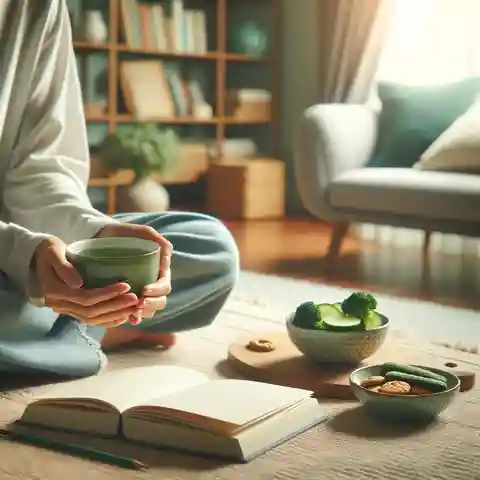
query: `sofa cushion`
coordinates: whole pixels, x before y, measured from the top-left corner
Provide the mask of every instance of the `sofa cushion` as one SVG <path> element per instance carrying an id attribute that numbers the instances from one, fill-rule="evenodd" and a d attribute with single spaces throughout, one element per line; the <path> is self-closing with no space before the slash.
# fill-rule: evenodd
<path id="1" fill-rule="evenodd" d="M 328 190 L 329 200 L 333 208 L 351 211 L 375 212 L 443 220 L 480 221 L 480 175 L 427 171 L 408 168 L 363 168 L 349 171 L 342 174 L 329 184 Z"/>
<path id="2" fill-rule="evenodd" d="M 422 155 L 419 162 L 415 163 L 413 167 L 428 170 L 436 170 L 464 172 L 476 172 L 480 173 L 480 97 L 478 97 L 474 104 L 447 129 Z"/>
<path id="3" fill-rule="evenodd" d="M 378 94 L 381 104 L 377 145 L 368 166 L 377 167 L 411 167 L 417 162 L 424 151 L 461 115 L 469 108 L 480 91 L 480 78 L 475 77 L 449 84 L 437 86 L 412 86 L 383 82 L 378 84 Z"/>

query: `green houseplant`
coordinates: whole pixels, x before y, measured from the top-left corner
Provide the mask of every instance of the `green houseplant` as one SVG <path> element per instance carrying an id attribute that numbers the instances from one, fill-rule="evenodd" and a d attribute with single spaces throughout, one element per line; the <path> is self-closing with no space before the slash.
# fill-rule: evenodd
<path id="1" fill-rule="evenodd" d="M 99 147 L 100 158 L 108 171 L 115 171 L 125 169 L 133 170 L 135 176 L 133 184 L 119 195 L 121 202 L 130 204 L 126 208 L 141 211 L 156 211 L 167 210 L 169 203 L 168 193 L 165 188 L 151 177 L 151 173 L 158 173 L 161 179 L 179 165 L 180 155 L 180 143 L 178 137 L 172 129 L 162 129 L 152 124 L 143 124 L 129 127 L 120 127 L 116 133 L 107 135 Z"/>

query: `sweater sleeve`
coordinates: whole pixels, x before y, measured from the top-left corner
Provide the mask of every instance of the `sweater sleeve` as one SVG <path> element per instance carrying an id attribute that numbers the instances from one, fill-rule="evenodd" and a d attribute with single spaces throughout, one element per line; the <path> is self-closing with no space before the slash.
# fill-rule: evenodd
<path id="1" fill-rule="evenodd" d="M 29 267 L 34 248 L 45 235 L 54 235 L 66 243 L 95 236 L 104 226 L 115 221 L 92 207 L 87 191 L 89 172 L 89 151 L 80 84 L 72 43 L 70 21 L 64 0 L 49 0 L 47 13 L 38 56 L 35 65 L 29 95 L 5 180 L 4 201 L 12 223 L 22 227 L 9 227 L 12 241 L 16 241 L 9 259 L 6 273 L 20 288 L 25 289 L 29 278 Z"/>

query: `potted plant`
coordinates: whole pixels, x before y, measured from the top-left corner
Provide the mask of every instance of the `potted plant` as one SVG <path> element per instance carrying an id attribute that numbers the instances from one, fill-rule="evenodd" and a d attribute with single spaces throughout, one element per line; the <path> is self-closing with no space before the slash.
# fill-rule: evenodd
<path id="1" fill-rule="evenodd" d="M 159 182 L 152 178 L 152 173 L 158 173 L 160 177 L 164 176 L 177 166 L 180 156 L 180 143 L 174 131 L 170 129 L 162 129 L 152 124 L 143 124 L 130 127 L 122 127 L 115 133 L 105 137 L 99 148 L 99 152 L 102 162 L 109 171 L 115 171 L 125 169 L 133 170 L 134 176 L 134 183 L 120 194 L 123 198 L 119 198 L 120 203 L 128 203 L 128 210 L 148 212 L 167 210 L 169 205 L 169 196 L 167 191 Z"/>

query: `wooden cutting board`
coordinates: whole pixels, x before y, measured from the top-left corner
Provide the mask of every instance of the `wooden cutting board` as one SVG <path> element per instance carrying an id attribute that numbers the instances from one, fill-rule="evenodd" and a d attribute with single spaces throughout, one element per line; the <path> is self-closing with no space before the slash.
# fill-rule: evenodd
<path id="1" fill-rule="evenodd" d="M 371 357 L 360 365 L 328 364 L 315 363 L 306 359 L 290 340 L 287 333 L 279 332 L 260 334 L 250 334 L 242 337 L 230 345 L 228 352 L 228 362 L 238 373 L 248 379 L 270 383 L 314 390 L 316 397 L 332 398 L 348 400 L 355 399 L 349 385 L 349 376 L 352 371 L 361 366 L 392 361 L 399 363 L 404 363 L 430 366 L 448 371 L 458 376 L 461 382 L 461 391 L 472 389 L 475 381 L 475 374 L 468 365 L 450 361 L 440 357 L 436 358 L 430 353 L 420 350 L 402 340 L 398 341 L 391 339 L 387 342 Z M 269 352 L 258 352 L 250 350 L 247 346 L 251 340 L 262 339 L 271 341 L 275 348 Z"/>

